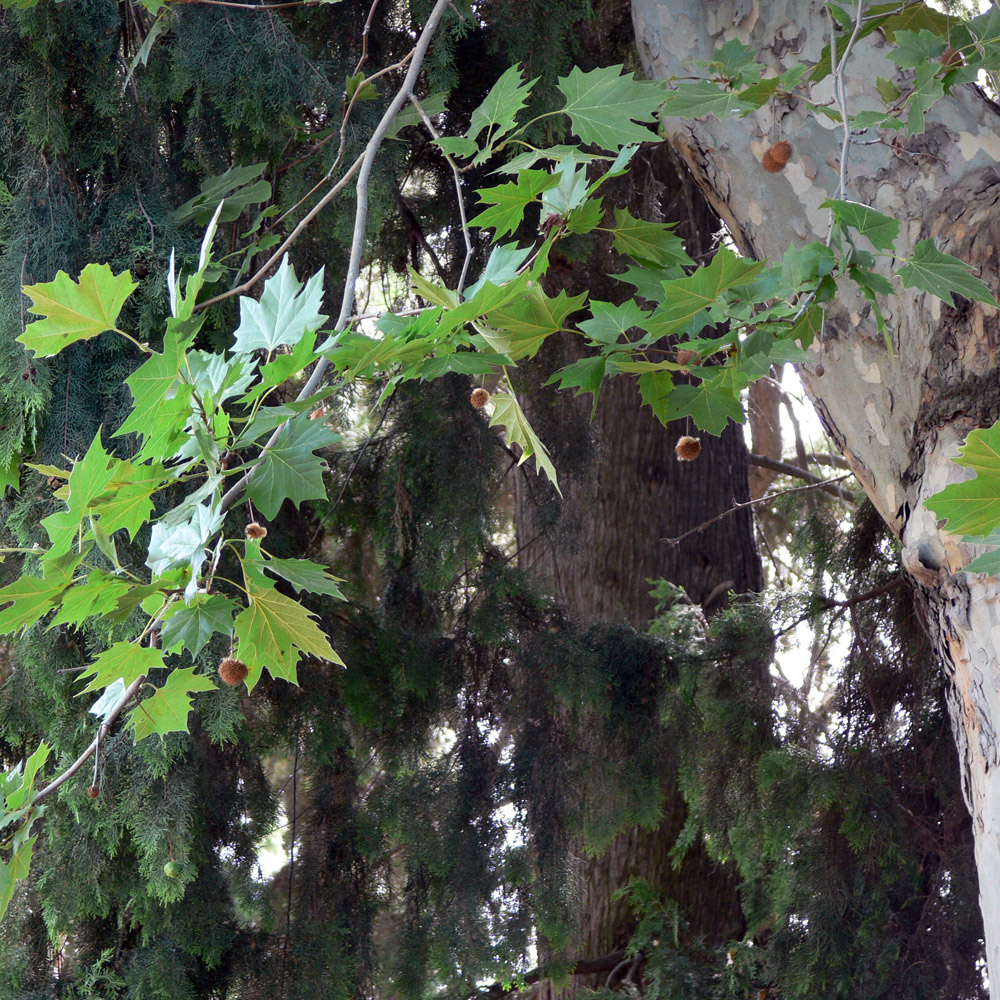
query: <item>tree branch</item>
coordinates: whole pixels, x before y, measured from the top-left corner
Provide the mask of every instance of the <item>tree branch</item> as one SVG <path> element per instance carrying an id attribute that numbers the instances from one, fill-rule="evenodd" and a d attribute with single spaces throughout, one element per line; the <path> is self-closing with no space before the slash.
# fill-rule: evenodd
<path id="1" fill-rule="evenodd" d="M 844 475 L 838 477 L 780 491 L 746 502 L 734 502 L 733 506 L 678 536 L 670 538 L 659 539 L 673 546 L 690 536 L 696 534 L 740 509 L 756 506 L 774 499 L 779 496 L 807 491 L 840 482 L 849 476 Z"/>
<path id="2" fill-rule="evenodd" d="M 607 955 L 591 959 L 579 959 L 569 971 L 569 975 L 575 976 L 606 972 L 616 969 L 626 958 L 626 949 L 621 949 Z M 484 989 L 469 995 L 470 1000 L 495 1000 L 516 992 L 518 988 L 503 982 L 495 982 Z M 551 964 L 539 966 L 517 979 L 519 984 L 530 985 L 538 982 L 559 968 Z"/>
<path id="3" fill-rule="evenodd" d="M 793 477 L 801 479 L 832 495 L 852 504 L 856 503 L 854 494 L 850 491 L 805 469 L 762 455 L 752 453 L 748 456 L 750 464 L 765 468 Z"/>

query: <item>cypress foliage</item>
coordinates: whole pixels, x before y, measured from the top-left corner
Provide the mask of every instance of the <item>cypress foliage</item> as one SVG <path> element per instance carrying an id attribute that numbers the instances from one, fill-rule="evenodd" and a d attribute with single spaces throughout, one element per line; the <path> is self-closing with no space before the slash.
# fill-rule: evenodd
<path id="1" fill-rule="evenodd" d="M 836 724 L 823 735 L 757 681 L 773 653 L 773 632 L 819 599 L 735 607 L 703 637 L 698 618 L 676 604 L 651 633 L 570 618 L 513 559 L 504 507 L 510 455 L 469 402 L 470 382 L 456 375 L 427 386 L 409 386 L 364 418 L 370 399 L 335 399 L 333 416 L 349 433 L 336 453 L 329 501 L 281 517 L 269 537 L 277 555 L 312 554 L 344 577 L 348 603 L 313 602 L 348 669 L 305 663 L 298 688 L 265 680 L 248 699 L 229 686 L 197 697 L 192 732 L 137 743 L 117 729 L 102 748 L 93 798 L 82 774 L 51 801 L 29 881 L 0 927 L 0 998 L 469 997 L 484 980 L 516 981 L 537 942 L 559 949 L 572 923 L 571 835 L 584 832 L 596 851 L 626 823 L 658 821 L 657 758 L 676 752 L 696 822 L 688 829 L 739 870 L 752 937 L 728 960 L 683 933 L 684 915 L 634 885 L 641 922 L 634 943 L 649 989 L 662 996 L 745 996 L 748 984 L 793 996 L 976 996 L 979 940 L 970 842 L 936 674 L 897 590 L 857 605 L 855 638 L 838 680 Z M 258 164 L 271 190 L 224 224 L 219 240 L 233 253 L 213 278 L 221 292 L 267 251 L 245 235 L 264 208 L 291 215 L 335 161 L 345 79 L 355 71 L 368 4 L 351 2 L 273 12 L 177 4 L 147 63 L 123 82 L 151 18 L 110 0 L 69 0 L 0 12 L 0 337 L 0 463 L 19 451 L 53 463 L 121 422 L 136 354 L 106 337 L 34 364 L 15 340 L 25 324 L 20 287 L 99 260 L 132 272 L 141 284 L 126 319 L 141 340 L 157 341 L 167 308 L 164 277 L 172 247 L 182 265 L 196 259 L 205 207 L 177 211 L 226 170 Z M 428 88 L 447 91 L 453 117 L 467 116 L 512 57 L 541 77 L 540 104 L 575 56 L 586 5 L 498 0 L 455 13 L 437 39 L 425 72 Z M 75 673 L 125 625 L 106 622 L 85 631 L 34 629 L 0 655 L 0 765 L 10 767 L 44 735 L 65 767 L 93 737 L 93 719 L 74 691 Z M 462 251 L 444 166 L 424 138 L 387 150 L 374 183 L 371 255 L 386 276 L 408 263 L 457 273 Z M 878 586 L 892 570 L 893 552 L 864 520 L 850 561 L 832 559 L 837 526 L 818 517 L 806 557 L 846 595 Z M 344 268 L 350 198 L 320 217 L 295 250 L 299 273 L 326 265 L 331 292 Z M 368 38 L 368 71 L 401 56 L 427 3 L 380 5 Z M 29 548 L 53 502 L 43 476 L 30 475 L 1 509 L 7 538 Z M 356 157 L 384 101 L 359 102 L 346 133 L 344 163 Z M 208 312 L 201 337 L 206 348 L 225 346 L 236 313 L 232 301 Z M 264 870 L 262 844 L 276 829 L 283 863 Z M 607 789 L 597 808 L 582 809 L 584 787 Z M 215 666 L 229 651 L 209 643 L 202 661 Z"/>

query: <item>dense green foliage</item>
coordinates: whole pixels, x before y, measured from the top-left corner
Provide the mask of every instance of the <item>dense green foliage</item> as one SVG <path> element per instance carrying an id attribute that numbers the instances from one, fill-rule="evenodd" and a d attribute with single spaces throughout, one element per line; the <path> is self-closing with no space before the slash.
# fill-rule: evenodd
<path id="1" fill-rule="evenodd" d="M 684 916 L 634 885 L 646 981 L 655 996 L 744 996 L 751 985 L 791 996 L 977 996 L 979 946 L 971 847 L 939 685 L 903 590 L 861 603 L 825 725 L 761 681 L 783 622 L 837 608 L 826 599 L 876 588 L 894 573 L 892 548 L 862 518 L 852 558 L 832 559 L 840 529 L 828 507 L 810 507 L 798 557 L 811 571 L 798 598 L 741 604 L 710 628 L 677 602 L 651 633 L 569 618 L 514 560 L 500 501 L 515 452 L 558 478 L 518 405 L 509 370 L 565 326 L 581 331 L 594 356 L 558 374 L 562 386 L 597 394 L 604 374 L 632 375 L 662 421 L 691 414 L 712 433 L 740 414 L 739 391 L 775 363 L 799 358 L 836 274 L 885 292 L 859 235 L 886 251 L 897 233 L 884 215 L 833 199 L 839 239 L 766 266 L 723 250 L 697 272 L 674 233 L 620 212 L 610 228 L 648 307 L 545 297 L 537 283 L 552 245 L 606 226 L 599 190 L 645 139 L 665 92 L 616 69 L 573 65 L 583 6 L 495 3 L 448 13 L 423 72 L 444 139 L 431 146 L 411 125 L 381 153 L 373 183 L 369 283 L 402 300 L 406 264 L 426 310 L 322 341 L 347 265 L 352 197 L 320 215 L 292 251 L 304 288 L 284 262 L 257 295 L 193 310 L 255 269 L 308 206 L 299 203 L 336 161 L 344 106 L 356 97 L 343 137 L 345 165 L 362 150 L 398 75 L 372 93 L 354 77 L 368 7 L 351 3 L 276 11 L 185 5 L 154 10 L 84 0 L 0 10 L 4 118 L 0 119 L 0 460 L 12 485 L 4 498 L 6 631 L 0 711 L 6 801 L 32 873 L 0 889 L 12 903 L 0 930 L 0 996 L 160 997 L 467 996 L 484 980 L 515 981 L 534 943 L 573 956 L 569 834 L 584 831 L 595 850 L 628 824 L 657 822 L 660 756 L 676 753 L 693 816 L 687 832 L 740 872 L 749 931 L 732 960 L 684 934 Z M 33 812 L 22 812 L 32 785 L 14 766 L 45 740 L 47 776 L 68 766 L 96 735 L 91 698 L 121 676 L 124 686 L 154 670 L 151 692 L 103 741 L 91 783 L 81 772 Z M 465 249 L 440 148 L 468 165 L 466 187 L 480 190 L 478 221 L 502 246 L 477 232 L 476 285 L 456 295 Z M 403 56 L 428 7 L 379 7 L 367 41 L 367 72 Z M 906 287 L 988 296 L 964 267 L 927 246 L 897 273 Z M 225 521 L 226 544 L 204 565 L 233 473 L 262 454 L 265 464 Z M 651 357 L 672 334 L 712 363 L 699 381 L 673 383 L 685 364 Z M 744 51 L 724 53 L 727 110 L 737 111 L 756 82 Z M 503 373 L 489 422 L 469 404 L 470 374 Z M 322 353 L 338 376 L 334 386 L 295 401 L 304 369 Z M 507 158 L 518 146 L 564 140 L 569 127 L 604 163 L 598 176 L 577 146 Z M 234 637 L 250 672 L 244 689 L 214 683 Z M 263 840 L 279 826 L 288 860 L 274 872 L 260 868 Z M 266 542 L 243 534 L 256 509 L 269 521 Z M 586 787 L 607 788 L 598 815 L 581 807 Z M 521 128 L 514 119 L 526 101 L 544 117 Z M 155 18 L 160 26 L 145 61 L 136 55 Z M 286 435 L 268 452 L 265 437 L 288 417 Z M 133 640 L 159 629 L 162 649 Z M 498 164 L 517 176 L 495 187 Z"/>

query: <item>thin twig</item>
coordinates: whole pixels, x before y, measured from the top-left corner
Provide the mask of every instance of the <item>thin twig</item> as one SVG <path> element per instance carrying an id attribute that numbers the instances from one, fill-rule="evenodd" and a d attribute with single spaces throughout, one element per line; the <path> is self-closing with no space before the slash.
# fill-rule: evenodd
<path id="1" fill-rule="evenodd" d="M 721 513 L 676 537 L 660 539 L 671 546 L 675 546 L 688 537 L 702 531 L 708 527 L 733 513 L 745 508 L 750 508 L 788 494 L 803 492 L 819 488 L 826 484 L 838 483 L 850 477 L 844 475 L 799 487 L 795 487 L 772 493 L 747 502 L 734 502 L 734 505 Z"/>
<path id="2" fill-rule="evenodd" d="M 843 487 L 830 484 L 821 477 L 805 469 L 763 455 L 752 453 L 748 457 L 750 464 L 803 480 L 816 486 L 824 491 L 853 505 L 856 501 L 853 493 Z"/>
<path id="3" fill-rule="evenodd" d="M 456 193 L 456 199 L 460 216 L 462 232 L 465 244 L 466 252 L 456 290 L 457 297 L 461 299 L 463 288 L 474 251 L 471 242 L 467 222 L 459 168 L 451 156 L 447 153 L 441 151 L 452 172 Z M 421 117 L 432 138 L 436 140 L 440 137 L 432 121 L 415 95 L 411 91 L 409 99 Z"/>

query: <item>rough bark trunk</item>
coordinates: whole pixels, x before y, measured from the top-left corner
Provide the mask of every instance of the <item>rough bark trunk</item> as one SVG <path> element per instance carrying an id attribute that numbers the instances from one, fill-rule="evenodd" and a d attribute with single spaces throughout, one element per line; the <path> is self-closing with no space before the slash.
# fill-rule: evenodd
<path id="1" fill-rule="evenodd" d="M 968 475 L 950 461 L 969 430 L 991 424 L 1000 412 L 997 311 L 970 301 L 953 308 L 922 292 L 890 296 L 885 308 L 895 352 L 890 355 L 865 302 L 845 288 L 829 309 L 823 339 L 814 346 L 825 373 L 807 364 L 800 373 L 820 415 L 877 508 L 902 541 L 904 569 L 921 587 L 932 637 L 953 684 L 950 704 L 959 746 L 965 796 L 973 816 L 990 978 L 1000 983 L 1000 709 L 1000 585 L 996 579 L 961 573 L 974 551 L 941 528 L 922 502 L 945 485 Z M 1000 109 L 970 84 L 956 89 L 928 113 L 926 133 L 899 141 L 851 146 L 847 196 L 901 219 L 900 253 L 907 254 L 920 238 L 934 237 L 939 248 L 970 263 L 995 292 L 1000 238 Z M 826 238 L 827 216 L 820 203 L 836 191 L 842 133 L 837 125 L 811 113 L 802 100 L 782 100 L 742 119 L 665 120 L 665 132 L 743 248 L 755 257 L 780 257 L 788 246 Z M 785 0 L 633 0 L 633 20 L 641 57 L 649 75 L 662 78 L 690 74 L 694 61 L 709 59 L 715 46 L 735 37 L 754 48 L 767 66 L 779 71 L 796 62 L 817 62 L 831 31 L 823 3 Z M 876 32 L 860 41 L 845 74 L 850 113 L 882 106 L 875 90 L 876 79 L 897 77 L 883 36 Z M 765 149 L 779 136 L 793 144 L 793 158 L 782 173 L 769 173 L 759 164 Z M 833 90 L 831 77 L 812 86 L 811 100 L 827 102 Z"/>
<path id="2" fill-rule="evenodd" d="M 515 517 L 521 564 L 550 579 L 563 604 L 582 618 L 625 621 L 643 629 L 655 611 L 648 580 L 666 578 L 685 587 L 691 599 L 711 611 L 724 607 L 730 591 L 743 592 L 761 589 L 762 573 L 749 510 L 741 510 L 675 547 L 665 542 L 749 497 L 747 454 L 740 427 L 731 426 L 720 439 L 701 434 L 702 452 L 696 462 L 678 462 L 674 449 L 679 437 L 690 430 L 682 422 L 665 428 L 641 402 L 634 383 L 618 378 L 603 387 L 594 422 L 590 422 L 590 396 L 576 399 L 538 387 L 524 399 L 530 421 L 553 451 L 565 495 L 556 529 L 539 524 L 537 494 L 541 487 L 533 471 L 523 472 L 515 479 Z M 607 954 L 627 943 L 635 927 L 627 902 L 613 895 L 633 877 L 641 877 L 681 906 L 696 933 L 723 942 L 742 933 L 742 917 L 734 879 L 711 862 L 703 850 L 693 849 L 678 872 L 668 856 L 686 818 L 686 807 L 670 776 L 672 764 L 665 761 L 663 776 L 666 792 L 663 821 L 656 830 L 632 828 L 618 836 L 600 857 L 587 858 L 580 844 L 578 954 L 591 957 Z M 637 217 L 676 221 L 692 255 L 710 255 L 712 236 L 720 224 L 666 145 L 642 151 L 619 195 Z M 586 287 L 595 298 L 621 300 L 628 290 L 608 277 L 611 249 L 604 245 L 587 262 L 562 262 L 556 284 L 573 293 Z M 537 371 L 547 372 L 573 359 L 576 337 L 548 345 Z M 580 468 L 582 452 L 591 452 L 590 465 Z M 576 462 L 578 474 L 565 474 Z"/>

